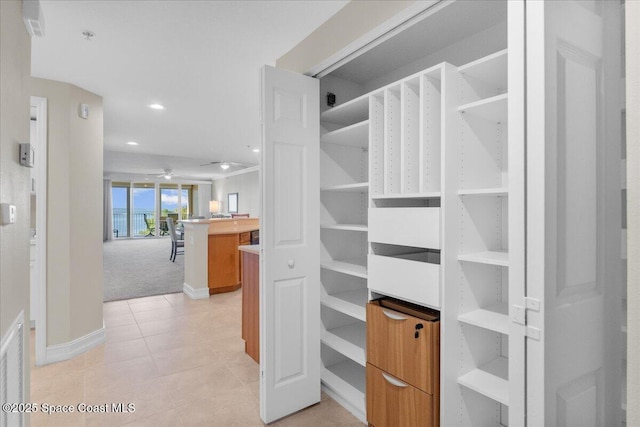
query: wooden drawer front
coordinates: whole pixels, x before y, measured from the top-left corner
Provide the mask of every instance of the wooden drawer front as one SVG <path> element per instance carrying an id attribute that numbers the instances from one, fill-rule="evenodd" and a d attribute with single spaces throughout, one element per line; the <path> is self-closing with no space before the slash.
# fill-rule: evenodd
<path id="1" fill-rule="evenodd" d="M 368 216 L 368 235 L 371 242 L 435 249 L 440 249 L 440 208 L 421 207 L 423 208 L 370 208 Z"/>
<path id="2" fill-rule="evenodd" d="M 382 256 L 370 254 L 368 258 L 368 287 L 383 294 L 438 309 L 440 308 L 440 265 L 398 257 Z"/>
<path id="3" fill-rule="evenodd" d="M 240 245 L 247 245 L 251 244 L 251 233 L 249 232 L 242 232 L 244 233 L 240 233 Z"/>
<path id="4" fill-rule="evenodd" d="M 367 307 L 367 362 L 381 369 L 399 379 L 429 394 L 438 393 L 439 375 L 439 322 L 428 321 L 369 303 Z M 419 332 L 418 338 L 415 337 L 416 325 L 423 325 Z"/>
<path id="5" fill-rule="evenodd" d="M 367 418 L 371 426 L 378 427 L 433 427 L 433 396 L 402 382 L 370 364 L 367 364 L 366 377 Z"/>

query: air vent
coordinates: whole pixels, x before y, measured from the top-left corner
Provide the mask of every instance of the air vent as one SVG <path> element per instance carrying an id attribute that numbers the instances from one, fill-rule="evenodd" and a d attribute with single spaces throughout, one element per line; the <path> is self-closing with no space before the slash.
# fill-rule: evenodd
<path id="1" fill-rule="evenodd" d="M 44 18 L 39 0 L 23 0 L 23 19 L 28 33 L 33 37 L 43 37 L 45 29 Z"/>

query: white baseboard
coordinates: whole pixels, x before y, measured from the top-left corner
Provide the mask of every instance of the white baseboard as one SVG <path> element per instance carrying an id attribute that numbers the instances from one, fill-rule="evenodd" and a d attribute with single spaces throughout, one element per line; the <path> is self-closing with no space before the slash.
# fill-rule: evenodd
<path id="1" fill-rule="evenodd" d="M 323 383 L 321 386 L 322 391 L 323 391 L 347 410 L 364 424 L 367 424 L 366 414 L 359 409 L 355 407 L 352 403 L 344 398 L 338 393 Z"/>
<path id="2" fill-rule="evenodd" d="M 192 299 L 209 299 L 209 287 L 201 288 L 194 288 L 185 282 L 183 284 L 183 292 Z"/>
<path id="3" fill-rule="evenodd" d="M 46 348 L 46 364 L 68 360 L 92 348 L 105 342 L 106 337 L 104 323 L 102 328 L 67 343 L 53 345 Z"/>

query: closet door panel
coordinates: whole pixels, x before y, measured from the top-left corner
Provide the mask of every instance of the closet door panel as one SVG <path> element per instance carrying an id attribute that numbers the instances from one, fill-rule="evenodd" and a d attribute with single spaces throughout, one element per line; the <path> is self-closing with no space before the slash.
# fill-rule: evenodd
<path id="1" fill-rule="evenodd" d="M 621 405 L 621 263 L 620 162 L 621 154 L 619 86 L 620 76 L 619 37 L 620 3 L 606 1 L 537 3 L 527 10 L 527 28 L 543 30 L 527 42 L 531 44 L 528 75 L 539 72 L 544 78 L 532 78 L 528 84 L 528 133 L 529 246 L 528 255 L 530 295 L 543 300 L 541 313 L 531 313 L 530 326 L 541 329 L 541 340 L 529 340 L 529 407 L 533 415 L 532 422 L 547 425 L 621 425 Z M 544 233 L 538 232 L 543 224 Z"/>
<path id="2" fill-rule="evenodd" d="M 263 421 L 268 423 L 318 402 L 320 398 L 320 306 L 319 231 L 319 90 L 317 80 L 286 71 L 264 66 L 262 72 L 262 109 L 263 131 L 261 172 L 262 194 L 261 224 L 260 333 L 260 359 L 261 379 L 260 414 Z"/>

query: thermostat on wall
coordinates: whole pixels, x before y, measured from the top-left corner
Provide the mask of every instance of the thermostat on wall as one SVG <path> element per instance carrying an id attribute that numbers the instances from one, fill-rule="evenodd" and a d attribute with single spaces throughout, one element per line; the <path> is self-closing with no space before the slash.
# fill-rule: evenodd
<path id="1" fill-rule="evenodd" d="M 88 104 L 79 104 L 78 112 L 79 116 L 80 117 L 84 119 L 88 119 L 89 115 L 89 108 Z"/>
<path id="2" fill-rule="evenodd" d="M 20 143 L 20 164 L 26 167 L 34 167 L 35 156 L 35 152 L 32 145 L 29 143 Z"/>
<path id="3" fill-rule="evenodd" d="M 16 215 L 16 205 L 11 205 L 7 203 L 0 203 L 0 220 L 2 225 L 12 224 L 15 223 Z"/>

